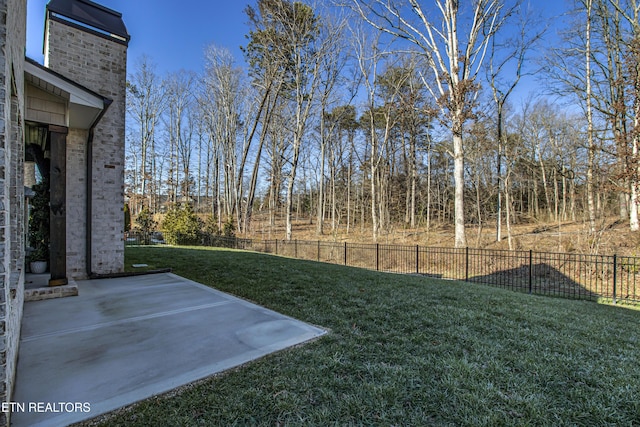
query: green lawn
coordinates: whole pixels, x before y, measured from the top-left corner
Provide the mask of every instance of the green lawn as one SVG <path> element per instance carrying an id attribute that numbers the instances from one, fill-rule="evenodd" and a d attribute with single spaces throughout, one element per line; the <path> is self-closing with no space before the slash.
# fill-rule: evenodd
<path id="1" fill-rule="evenodd" d="M 329 329 L 330 333 L 317 341 L 286 350 L 164 396 L 146 401 L 106 419 L 105 425 L 138 426 L 163 425 L 179 426 L 204 425 L 408 425 L 412 426 L 583 425 L 640 425 L 640 312 L 626 308 L 527 295 L 479 285 L 382 273 L 239 251 L 196 248 L 128 247 L 126 251 L 127 264 L 144 263 L 158 267 L 172 267 L 175 273 L 225 291 L 302 320 Z"/>

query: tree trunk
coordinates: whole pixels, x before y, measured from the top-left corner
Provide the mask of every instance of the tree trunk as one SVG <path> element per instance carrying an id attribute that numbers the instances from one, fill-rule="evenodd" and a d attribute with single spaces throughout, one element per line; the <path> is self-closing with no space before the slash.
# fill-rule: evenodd
<path id="1" fill-rule="evenodd" d="M 502 191 L 502 149 L 503 145 L 502 140 L 502 132 L 503 104 L 499 101 L 497 104 L 497 141 L 498 145 L 497 162 L 497 196 L 496 219 L 496 241 L 500 242 L 501 240 L 502 205 L 501 203 Z"/>
<path id="2" fill-rule="evenodd" d="M 431 162 L 431 146 L 429 143 L 427 154 L 427 193 L 426 216 L 426 228 L 427 236 L 430 231 L 431 217 L 431 206 L 432 190 L 431 185 L 432 181 Z"/>
<path id="3" fill-rule="evenodd" d="M 464 216 L 464 158 L 462 132 L 462 125 L 460 124 L 458 128 L 454 128 L 453 136 L 454 158 L 454 177 L 455 189 L 454 204 L 455 238 L 455 247 L 459 248 L 466 247 L 465 223 Z"/>
<path id="4" fill-rule="evenodd" d="M 324 177 L 326 150 L 325 120 L 325 112 L 323 108 L 321 112 L 320 123 L 320 164 L 318 190 L 318 199 L 316 233 L 319 237 L 324 234 L 324 202 L 325 198 L 324 191 Z"/>
<path id="5" fill-rule="evenodd" d="M 587 190 L 589 225 L 589 231 L 591 234 L 595 233 L 595 226 L 596 218 L 594 200 L 594 187 L 593 182 L 594 178 L 595 156 L 595 150 L 594 131 L 592 113 L 591 61 L 591 24 L 592 0 L 586 0 L 587 16 L 585 39 L 586 43 L 585 56 L 586 99 L 588 153 L 587 176 Z"/>
<path id="6" fill-rule="evenodd" d="M 505 219 L 506 223 L 508 244 L 509 250 L 514 250 L 512 238 L 511 223 L 511 204 L 509 194 L 509 183 L 510 173 L 508 170 L 504 180 L 505 204 L 505 208 L 506 210 L 505 215 Z"/>
<path id="7" fill-rule="evenodd" d="M 640 224 L 638 218 L 638 181 L 640 178 L 640 162 L 638 157 L 639 153 L 640 139 L 640 23 L 638 23 L 638 6 L 635 11 L 634 20 L 635 18 L 634 32 L 633 51 L 635 64 L 632 68 L 634 73 L 634 129 L 632 153 L 636 165 L 632 174 L 631 185 L 630 228 L 633 232 L 640 230 Z"/>
<path id="8" fill-rule="evenodd" d="M 372 234 L 373 242 L 377 242 L 378 236 L 379 227 L 378 206 L 377 207 L 378 195 L 376 182 L 377 170 L 376 163 L 374 159 L 377 154 L 374 148 L 377 144 L 372 141 L 372 155 L 370 168 L 371 194 L 371 205 L 372 227 Z"/>
<path id="9" fill-rule="evenodd" d="M 631 179 L 630 182 L 631 189 L 630 204 L 630 231 L 636 231 L 640 230 L 640 224 L 638 218 L 638 188 L 637 179 Z M 632 155 L 634 159 L 638 159 L 638 146 L 639 144 L 638 137 L 634 137 L 632 145 Z M 640 125 L 638 122 L 638 117 L 636 117 L 634 126 L 635 126 L 637 130 Z M 635 166 L 636 171 L 633 172 L 638 173 L 639 166 Z"/>

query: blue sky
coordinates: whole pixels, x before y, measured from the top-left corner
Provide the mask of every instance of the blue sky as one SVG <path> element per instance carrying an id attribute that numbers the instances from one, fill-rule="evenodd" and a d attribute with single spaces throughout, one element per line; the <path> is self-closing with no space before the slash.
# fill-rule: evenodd
<path id="1" fill-rule="evenodd" d="M 255 1 L 221 0 L 209 0 L 205 1 L 193 0 L 97 0 L 96 2 L 122 13 L 125 24 L 132 37 L 128 51 L 129 67 L 143 54 L 147 54 L 157 66 L 157 71 L 161 74 L 182 69 L 200 71 L 203 66 L 203 52 L 205 47 L 211 43 L 228 48 L 242 62 L 242 54 L 238 46 L 246 44 L 245 35 L 248 31 L 247 20 L 244 9 Z M 28 0 L 27 51 L 28 56 L 42 63 L 42 48 L 45 7 L 49 0 Z"/>
<path id="2" fill-rule="evenodd" d="M 203 55 L 204 48 L 211 43 L 227 48 L 236 56 L 239 66 L 244 64 L 240 47 L 247 42 L 245 36 L 248 32 L 247 19 L 244 9 L 249 5 L 255 5 L 256 0 L 105 0 L 94 0 L 98 3 L 122 13 L 124 21 L 132 38 L 128 50 L 128 58 L 129 72 L 132 72 L 137 59 L 143 54 L 148 55 L 156 66 L 157 74 L 162 75 L 183 69 L 199 72 L 204 66 Z M 28 7 L 27 42 L 27 56 L 42 62 L 42 48 L 45 6 L 49 0 L 27 0 Z M 574 1 L 570 0 L 525 0 L 525 3 L 535 10 L 534 15 L 544 20 L 561 13 Z M 530 76 L 524 79 L 516 90 L 516 98 L 525 99 L 536 85 L 535 78 Z M 556 30 L 552 27 L 547 37 L 550 44 Z"/>

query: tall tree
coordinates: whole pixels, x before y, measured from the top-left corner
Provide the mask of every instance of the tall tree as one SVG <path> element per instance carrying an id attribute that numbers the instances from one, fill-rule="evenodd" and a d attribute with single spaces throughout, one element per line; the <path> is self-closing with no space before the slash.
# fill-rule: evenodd
<path id="1" fill-rule="evenodd" d="M 302 3 L 285 0 L 258 0 L 258 11 L 250 12 L 253 20 L 260 23 L 261 42 L 262 46 L 261 53 L 271 55 L 278 65 L 286 70 L 283 76 L 288 86 L 286 90 L 292 106 L 291 148 L 290 167 L 287 179 L 286 222 L 286 239 L 292 239 L 292 213 L 295 183 L 301 148 L 309 118 L 320 80 L 320 58 L 325 53 L 319 30 L 322 24 L 311 7 Z"/>
<path id="2" fill-rule="evenodd" d="M 258 3 L 258 11 L 249 5 L 245 10 L 251 28 L 247 37 L 249 41 L 246 46 L 242 48 L 248 66 L 248 70 L 251 86 L 248 90 L 249 98 L 253 101 L 245 103 L 247 110 L 246 117 L 248 121 L 244 137 L 242 157 L 239 167 L 238 180 L 244 179 L 244 171 L 256 134 L 258 140 L 254 158 L 249 187 L 246 193 L 246 201 L 239 226 L 243 231 L 249 231 L 264 147 L 268 137 L 275 111 L 282 101 L 288 67 L 287 64 L 281 63 L 278 53 L 272 46 L 278 43 L 278 38 L 267 20 L 263 19 L 261 10 L 267 7 Z M 242 186 L 241 180 L 237 187 Z"/>
<path id="3" fill-rule="evenodd" d="M 470 116 L 478 90 L 475 79 L 483 63 L 487 46 L 499 24 L 500 12 L 503 6 L 501 0 L 472 0 L 471 15 L 468 25 L 461 25 L 461 16 L 464 9 L 460 9 L 459 0 L 434 0 L 434 6 L 442 19 L 438 20 L 431 18 L 434 14 L 416 0 L 409 0 L 410 6 L 404 6 L 402 2 L 390 0 L 352 0 L 353 6 L 366 21 L 379 30 L 411 42 L 421 49 L 435 78 L 435 85 L 426 86 L 438 102 L 442 113 L 446 118 L 446 124 L 452 135 L 452 148 L 450 153 L 454 159 L 455 203 L 455 247 L 462 247 L 466 246 L 464 206 L 464 155 L 463 138 L 464 124 Z"/>
<path id="4" fill-rule="evenodd" d="M 318 235 L 322 235 L 324 231 L 325 189 L 325 181 L 324 176 L 327 153 L 327 147 L 330 142 L 330 135 L 335 135 L 336 127 L 339 121 L 328 110 L 332 104 L 338 101 L 337 91 L 342 71 L 347 62 L 346 45 L 344 38 L 345 21 L 331 17 L 325 19 L 325 25 L 321 26 L 322 37 L 327 43 L 326 50 L 332 53 L 328 55 L 321 55 L 319 66 L 320 77 L 319 94 L 319 121 L 320 161 L 318 187 L 317 218 L 316 231 Z M 334 198 L 332 218 L 335 214 L 335 196 Z M 331 176 L 332 181 L 335 182 L 335 176 Z M 332 225 L 335 229 L 335 220 Z"/>
<path id="5" fill-rule="evenodd" d="M 170 74 L 165 82 L 167 93 L 167 109 L 165 118 L 171 150 L 170 184 L 172 201 L 177 202 L 179 193 L 182 197 L 190 197 L 192 185 L 191 168 L 192 135 L 195 129 L 194 116 L 192 112 L 194 105 L 194 91 L 196 80 L 194 72 L 182 71 Z"/>
<path id="6" fill-rule="evenodd" d="M 502 199 L 504 182 L 502 168 L 503 152 L 507 136 L 505 130 L 505 108 L 511 95 L 525 73 L 524 69 L 526 57 L 529 52 L 540 39 L 546 30 L 533 28 L 533 20 L 531 12 L 522 7 L 522 2 L 518 1 L 513 11 L 519 18 L 516 29 L 511 37 L 506 37 L 499 43 L 496 36 L 491 40 L 487 71 L 487 75 L 496 109 L 497 175 L 498 184 L 496 214 L 496 241 L 501 241 L 502 207 Z M 509 221 L 508 215 L 505 220 Z"/>
<path id="7" fill-rule="evenodd" d="M 134 216 L 138 214 L 144 205 L 153 209 L 152 201 L 154 194 L 149 192 L 150 183 L 155 176 L 156 133 L 165 105 L 165 91 L 155 71 L 155 66 L 149 57 L 141 56 L 135 64 L 134 71 L 129 77 L 127 84 L 127 110 L 130 117 L 132 117 L 137 126 L 138 137 L 131 135 L 131 138 L 137 139 L 137 143 L 131 145 L 138 147 L 139 151 L 136 155 L 140 170 L 133 173 L 140 178 L 134 180 L 139 184 L 139 188 L 134 188 L 134 192 L 139 192 L 143 205 L 136 205 L 132 207 Z"/>
<path id="8" fill-rule="evenodd" d="M 417 183 L 417 157 L 419 142 L 424 139 L 431 118 L 434 114 L 433 110 L 434 106 L 426 102 L 424 87 L 417 71 L 420 66 L 420 56 L 413 52 L 401 55 L 396 55 L 398 62 L 388 66 L 385 70 L 377 79 L 379 101 L 381 105 L 383 115 L 388 115 L 388 123 L 391 127 L 386 143 L 386 150 L 385 155 L 388 159 L 399 158 L 392 166 L 397 167 L 398 172 L 392 175 L 395 185 L 391 190 L 397 203 L 404 206 L 404 222 L 412 227 L 416 224 L 415 216 Z"/>
<path id="9" fill-rule="evenodd" d="M 630 227 L 632 231 L 636 231 L 640 230 L 640 222 L 638 218 L 638 205 L 640 202 L 639 198 L 640 164 L 639 158 L 640 154 L 640 1 L 636 0 L 626 0 L 623 5 L 620 0 L 609 0 L 614 7 L 627 22 L 630 28 L 630 36 L 628 58 L 629 81 L 631 82 L 631 88 L 633 99 L 633 121 L 632 144 L 632 154 L 633 158 L 631 176 Z"/>
<path id="10" fill-rule="evenodd" d="M 592 99 L 592 75 L 591 71 L 592 53 L 591 45 L 592 35 L 592 22 L 593 0 L 584 0 L 584 6 L 586 10 L 585 49 L 585 84 L 586 92 L 585 96 L 586 100 L 587 132 L 588 155 L 587 170 L 587 195 L 588 205 L 589 231 L 591 234 L 595 233 L 595 226 L 596 218 L 594 198 L 594 178 L 595 156 L 596 146 L 595 142 L 594 129 Z"/>
<path id="11" fill-rule="evenodd" d="M 629 150 L 628 113 L 630 107 L 625 99 L 627 91 L 627 74 L 624 68 L 624 59 L 627 49 L 627 45 L 623 36 L 623 20 L 617 10 L 611 5 L 609 0 L 595 0 L 593 6 L 593 36 L 602 38 L 599 53 L 597 44 L 593 51 L 591 59 L 594 69 L 592 80 L 593 84 L 593 109 L 605 118 L 612 130 L 616 162 L 609 177 L 618 196 L 618 212 L 621 220 L 626 221 L 630 219 L 629 207 L 630 189 L 628 155 Z"/>
<path id="12" fill-rule="evenodd" d="M 202 101 L 212 144 L 218 148 L 217 153 L 223 157 L 219 160 L 223 167 L 223 185 L 224 205 L 226 220 L 239 212 L 240 189 L 237 184 L 243 181 L 236 179 L 237 169 L 237 151 L 238 135 L 240 127 L 241 70 L 235 66 L 235 61 L 231 53 L 225 49 L 210 45 L 205 51 L 204 97 Z"/>
<path id="13" fill-rule="evenodd" d="M 368 138 L 369 148 L 369 156 L 368 160 L 370 185 L 370 207 L 372 227 L 372 235 L 373 241 L 377 241 L 380 228 L 380 214 L 379 210 L 383 208 L 381 198 L 379 185 L 380 173 L 380 166 L 384 158 L 383 148 L 386 144 L 390 136 L 392 115 L 384 108 L 389 108 L 390 104 L 386 101 L 386 105 L 379 109 L 377 105 L 379 94 L 378 71 L 385 54 L 380 48 L 379 34 L 372 41 L 362 29 L 355 29 L 353 40 L 358 64 L 366 91 L 366 108 L 360 120 L 360 125 Z M 388 96 L 395 96 L 392 92 Z"/>

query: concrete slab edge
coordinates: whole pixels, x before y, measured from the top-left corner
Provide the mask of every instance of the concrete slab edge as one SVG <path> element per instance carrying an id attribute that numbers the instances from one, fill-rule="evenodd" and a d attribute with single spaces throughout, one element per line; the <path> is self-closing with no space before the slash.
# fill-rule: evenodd
<path id="1" fill-rule="evenodd" d="M 123 394 L 96 404 L 91 404 L 90 418 L 79 414 L 65 414 L 31 425 L 31 427 L 55 427 L 89 421 L 100 417 L 111 412 L 125 409 L 145 400 L 164 395 L 187 385 L 208 379 L 240 367 L 258 360 L 269 355 L 314 341 L 325 335 L 328 331 L 300 322 L 312 329 L 297 339 L 288 340 L 275 344 L 256 349 L 245 353 L 240 356 L 227 359 L 205 366 L 196 369 L 165 381 L 157 382 L 131 392 Z M 313 329 L 320 329 L 314 332 Z"/>
<path id="2" fill-rule="evenodd" d="M 299 322 L 323 332 L 318 335 L 318 337 L 328 333 L 328 330 L 322 326 L 312 324 L 308 322 L 297 319 L 260 305 L 258 303 L 221 291 L 217 289 L 194 281 L 171 272 L 166 275 L 172 277 L 178 281 L 182 281 L 194 286 L 208 291 L 229 300 L 236 301 L 246 306 L 255 306 L 259 307 L 266 312 L 274 314 L 278 316 L 295 322 Z"/>
<path id="3" fill-rule="evenodd" d="M 133 277 L 137 276 L 158 274 L 165 273 L 171 273 L 173 268 L 159 268 L 161 269 L 156 269 L 137 272 L 125 272 L 105 274 L 98 274 L 94 273 L 88 278 L 91 280 L 108 279 L 129 277 Z"/>
<path id="4" fill-rule="evenodd" d="M 68 279 L 68 285 L 49 287 L 44 287 L 33 289 L 25 289 L 24 294 L 24 302 L 37 301 L 74 296 L 79 294 L 77 283 L 72 279 Z"/>

